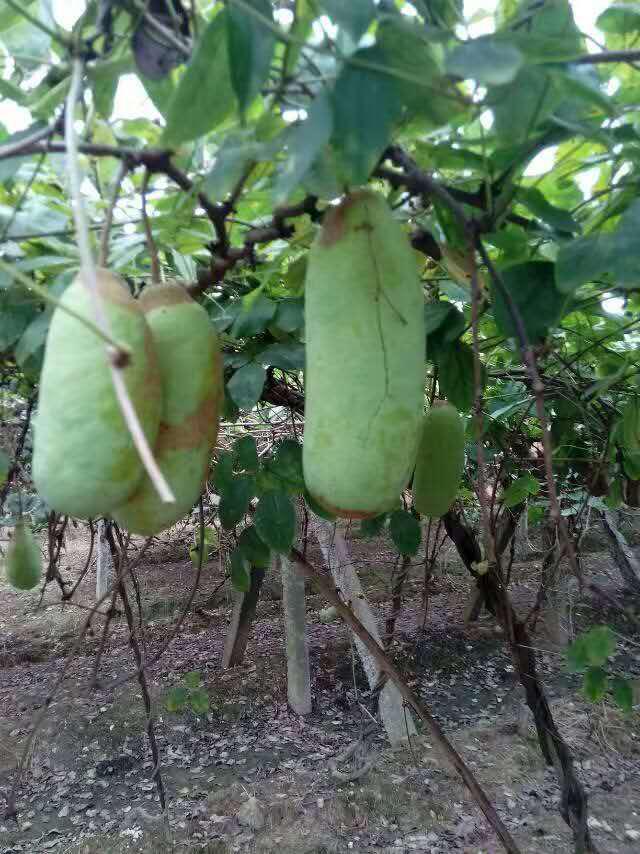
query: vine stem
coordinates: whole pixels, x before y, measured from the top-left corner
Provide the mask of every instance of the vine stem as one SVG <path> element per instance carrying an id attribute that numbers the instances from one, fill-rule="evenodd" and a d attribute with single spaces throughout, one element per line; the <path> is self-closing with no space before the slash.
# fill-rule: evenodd
<path id="1" fill-rule="evenodd" d="M 65 142 L 67 150 L 66 162 L 71 192 L 72 206 L 81 263 L 82 280 L 89 292 L 96 324 L 106 338 L 113 339 L 110 322 L 99 293 L 96 270 L 89 239 L 89 232 L 81 189 L 82 175 L 79 167 L 78 144 L 74 123 L 74 110 L 81 90 L 84 67 L 82 60 L 76 58 L 73 63 L 70 90 L 66 101 L 65 118 Z M 105 349 L 116 396 L 126 424 L 145 469 L 162 501 L 168 503 L 174 502 L 175 498 L 153 455 L 126 387 L 122 368 L 118 365 L 120 353 L 111 345 Z"/>
<path id="2" fill-rule="evenodd" d="M 545 410 L 545 387 L 539 372 L 535 356 L 532 349 L 522 317 L 514 301 L 499 272 L 494 265 L 481 240 L 478 236 L 476 243 L 479 253 L 492 279 L 505 302 L 514 326 L 523 361 L 528 372 L 535 403 L 537 417 L 540 425 L 546 481 L 549 496 L 550 512 L 558 527 L 574 575 L 580 581 L 582 575 L 573 544 L 567 528 L 566 521 L 562 514 L 553 472 L 553 459 L 548 420 Z"/>

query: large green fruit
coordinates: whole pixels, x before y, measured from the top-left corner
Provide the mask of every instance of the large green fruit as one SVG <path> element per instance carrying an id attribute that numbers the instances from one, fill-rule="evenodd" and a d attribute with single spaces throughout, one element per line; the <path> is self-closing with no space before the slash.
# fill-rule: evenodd
<path id="1" fill-rule="evenodd" d="M 104 341 L 75 317 L 58 307 L 54 312 L 49 329 L 41 378 L 34 439 L 33 476 L 39 494 L 58 512 L 81 517 L 104 516 L 130 496 L 141 480 L 143 467 L 115 395 Z M 115 339 L 130 351 L 130 359 L 123 371 L 124 381 L 148 441 L 153 446 L 158 431 L 161 401 L 157 362 L 150 333 L 142 311 L 119 278 L 104 270 L 98 270 L 97 277 L 99 292 Z M 94 320 L 92 299 L 79 275 L 62 296 L 63 304 L 89 320 Z"/>
<path id="2" fill-rule="evenodd" d="M 414 504 L 419 513 L 437 518 L 447 512 L 456 496 L 464 465 L 465 430 L 463 421 L 456 409 L 448 403 L 436 402 L 430 409 L 424 420 L 423 430 L 417 458 L 413 484 Z"/>
<path id="3" fill-rule="evenodd" d="M 358 191 L 327 212 L 320 235 L 310 250 L 305 289 L 306 362 L 305 377 L 305 422 L 303 456 L 305 482 L 311 497 L 334 514 L 351 518 L 364 518 L 392 508 L 409 478 L 415 459 L 423 413 L 425 344 L 423 296 L 415 255 L 384 199 L 371 191 Z"/>
<path id="4" fill-rule="evenodd" d="M 21 518 L 15 528 L 14 534 L 6 555 L 6 576 L 9 583 L 15 588 L 21 590 L 29 590 L 35 587 L 40 580 L 41 576 L 42 563 L 40 550 L 31 530 Z"/>
<path id="5" fill-rule="evenodd" d="M 217 334 L 205 310 L 189 297 L 183 288 L 177 284 L 153 285 L 143 293 L 140 302 L 150 327 L 159 361 L 163 401 L 160 429 L 154 451 L 156 459 L 176 498 L 175 503 L 163 503 L 146 474 L 139 488 L 127 502 L 113 512 L 113 518 L 131 533 L 150 536 L 172 525 L 190 511 L 200 494 L 207 477 L 212 452 L 217 436 L 223 392 L 221 357 Z"/>

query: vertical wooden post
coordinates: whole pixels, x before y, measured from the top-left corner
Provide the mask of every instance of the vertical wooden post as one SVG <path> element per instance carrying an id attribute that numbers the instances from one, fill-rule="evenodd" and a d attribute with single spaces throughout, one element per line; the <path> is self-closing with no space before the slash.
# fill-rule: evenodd
<path id="1" fill-rule="evenodd" d="M 312 708 L 310 684 L 310 673 L 308 649 L 306 641 L 306 612 L 304 576 L 293 567 L 289 558 L 282 554 L 280 563 L 283 591 L 283 614 L 286 644 L 287 668 L 287 689 L 289 706 L 300 715 L 310 714 Z"/>

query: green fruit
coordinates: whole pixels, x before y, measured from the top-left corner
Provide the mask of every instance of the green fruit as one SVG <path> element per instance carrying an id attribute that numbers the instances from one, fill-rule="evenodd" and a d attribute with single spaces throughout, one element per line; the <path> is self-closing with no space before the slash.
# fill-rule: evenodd
<path id="1" fill-rule="evenodd" d="M 30 590 L 37 585 L 41 577 L 42 563 L 40 550 L 31 530 L 21 518 L 15 528 L 13 539 L 9 546 L 6 557 L 6 576 L 9 583 L 15 588 L 21 590 Z"/>
<path id="2" fill-rule="evenodd" d="M 51 507 L 61 513 L 82 517 L 94 517 L 106 515 L 130 496 L 141 481 L 143 467 L 116 397 L 104 341 L 75 317 L 58 307 L 54 312 L 49 330 L 40 382 L 38 409 L 34 433 L 33 476 L 38 491 Z M 153 446 L 158 431 L 161 401 L 157 362 L 150 333 L 142 311 L 119 278 L 103 269 L 97 272 L 98 289 L 115 340 L 128 349 L 131 358 L 122 373 L 130 397 L 148 441 Z M 79 275 L 64 293 L 61 303 L 93 322 L 93 300 Z"/>
<path id="3" fill-rule="evenodd" d="M 435 402 L 425 417 L 421 441 L 417 457 L 413 486 L 414 504 L 419 513 L 427 516 L 440 517 L 448 511 L 457 493 L 464 465 L 465 430 L 463 421 L 454 407 L 447 403 Z"/>
<path id="4" fill-rule="evenodd" d="M 205 310 L 189 297 L 183 288 L 175 283 L 148 287 L 140 301 L 150 328 L 158 357 L 163 400 L 160 428 L 154 451 L 155 457 L 176 498 L 175 503 L 166 503 L 161 500 L 154 486 L 146 475 L 138 489 L 128 501 L 113 512 L 113 518 L 131 533 L 150 536 L 169 527 L 189 512 L 197 500 L 207 479 L 212 452 L 217 436 L 223 393 L 221 358 L 217 334 Z"/>
<path id="5" fill-rule="evenodd" d="M 303 459 L 305 483 L 310 496 L 333 514 L 356 519 L 375 515 L 394 507 L 412 471 L 419 439 L 423 408 L 425 347 L 424 304 L 415 255 L 384 199 L 368 190 L 353 193 L 326 214 L 321 233 L 310 251 L 305 290 L 306 367 L 305 374 L 305 421 Z"/>

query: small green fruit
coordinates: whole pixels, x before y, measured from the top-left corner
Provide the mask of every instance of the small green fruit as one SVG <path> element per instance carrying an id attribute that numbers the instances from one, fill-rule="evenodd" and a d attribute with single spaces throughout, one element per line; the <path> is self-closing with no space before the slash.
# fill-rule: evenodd
<path id="1" fill-rule="evenodd" d="M 412 471 L 420 434 L 423 408 L 425 347 L 424 300 L 415 257 L 407 239 L 383 197 L 365 189 L 352 194 L 326 214 L 321 233 L 310 251 L 305 288 L 306 364 L 305 373 L 305 422 L 303 456 L 305 484 L 312 498 L 335 515 L 351 518 L 374 516 L 394 506 Z"/>
<path id="2" fill-rule="evenodd" d="M 104 341 L 77 319 L 58 306 L 51 319 L 40 382 L 38 410 L 34 428 L 33 476 L 38 491 L 51 507 L 61 513 L 82 517 L 104 516 L 129 497 L 142 479 L 143 467 L 116 397 Z M 103 269 L 96 272 L 98 288 L 114 339 L 128 349 L 130 357 L 122 376 L 148 442 L 153 445 L 158 431 L 161 400 L 158 368 L 151 337 L 143 313 L 120 279 Z M 92 298 L 80 274 L 62 295 L 63 304 L 89 320 L 94 321 Z"/>
<path id="3" fill-rule="evenodd" d="M 184 288 L 177 284 L 153 285 L 145 291 L 140 301 L 152 334 L 159 362 L 163 402 L 159 434 L 154 450 L 155 457 L 176 498 L 175 503 L 164 503 L 146 474 L 140 486 L 127 502 L 113 512 L 113 518 L 131 533 L 150 536 L 171 526 L 190 511 L 200 495 L 208 474 L 211 456 L 217 436 L 223 393 L 221 358 L 217 334 L 205 310 L 189 297 Z"/>
<path id="4" fill-rule="evenodd" d="M 15 588 L 21 590 L 32 590 L 41 579 L 42 563 L 40 550 L 31 529 L 21 518 L 15 528 L 14 535 L 7 552 L 6 559 L 6 576 L 9 583 Z"/>
<path id="5" fill-rule="evenodd" d="M 418 452 L 413 485 L 414 504 L 419 513 L 427 516 L 440 517 L 448 511 L 457 493 L 464 465 L 465 430 L 463 421 L 456 409 L 448 403 L 435 401 L 424 420 L 422 436 Z"/>

